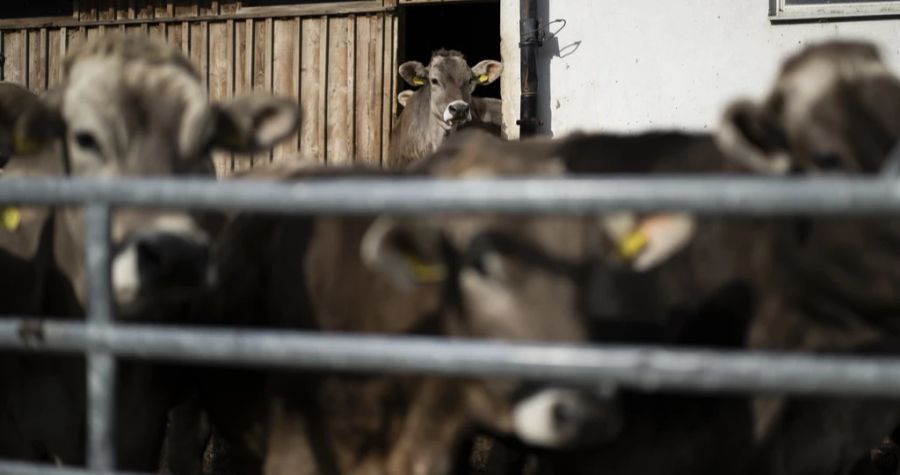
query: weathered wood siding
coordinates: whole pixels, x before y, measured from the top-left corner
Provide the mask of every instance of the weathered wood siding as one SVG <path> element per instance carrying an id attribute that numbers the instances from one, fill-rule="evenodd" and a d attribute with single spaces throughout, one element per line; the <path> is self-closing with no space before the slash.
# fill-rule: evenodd
<path id="1" fill-rule="evenodd" d="M 329 164 L 366 163 L 380 165 L 386 155 L 395 102 L 395 57 L 396 19 L 393 0 L 374 0 L 244 8 L 236 1 L 171 0 L 77 0 L 74 18 L 0 20 L 0 50 L 3 56 L 0 79 L 21 83 L 38 92 L 61 82 L 61 61 L 68 50 L 86 39 L 112 31 L 145 34 L 164 39 L 180 48 L 195 62 L 212 99 L 223 99 L 254 90 L 270 91 L 299 99 L 303 113 L 302 126 L 296 137 L 269 153 L 250 157 L 217 155 L 216 164 L 222 176 L 261 162 L 307 159 Z"/>

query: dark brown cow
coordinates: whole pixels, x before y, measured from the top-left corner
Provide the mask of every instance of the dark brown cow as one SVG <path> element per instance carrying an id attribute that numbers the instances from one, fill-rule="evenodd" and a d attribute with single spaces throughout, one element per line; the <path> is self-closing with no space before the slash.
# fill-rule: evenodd
<path id="1" fill-rule="evenodd" d="M 409 99 L 405 108 L 399 117 L 392 133 L 387 166 L 391 168 L 401 168 L 414 161 L 424 158 L 436 150 L 448 135 L 473 119 L 472 93 L 477 86 L 490 84 L 500 77 L 502 66 L 498 61 L 485 60 L 470 68 L 462 54 L 456 51 L 439 50 L 434 53 L 428 66 L 413 60 L 400 66 L 399 73 L 406 82 L 418 89 Z"/>
<path id="2" fill-rule="evenodd" d="M 214 254 L 220 270 L 220 285 L 212 304 L 202 306 L 220 322 L 279 326 L 333 332 L 443 335 L 529 341 L 585 342 L 588 336 L 581 317 L 582 278 L 594 263 L 595 249 L 604 232 L 598 219 L 587 217 L 557 217 L 455 216 L 412 220 L 388 218 L 268 217 L 248 215 L 238 217 L 224 229 Z M 514 435 L 544 447 L 562 447 L 610 437 L 619 429 L 613 404 L 576 389 L 538 386 L 530 390 L 514 383 L 469 381 L 451 382 L 427 378 L 375 377 L 327 377 L 314 375 L 295 379 L 276 375 L 267 385 L 281 403 L 276 407 L 265 465 L 269 473 L 291 472 L 329 473 L 333 465 L 342 473 L 445 473 L 453 467 L 455 449 L 464 435 L 477 428 Z M 558 174 L 564 167 L 557 161 L 496 160 L 492 157 L 488 164 L 457 169 L 441 160 L 426 172 L 447 177 L 477 174 Z M 259 394 L 229 394 L 237 399 L 219 403 L 223 387 L 233 388 L 234 373 L 226 372 L 220 381 L 207 384 L 214 424 L 234 426 L 222 429 L 234 440 L 254 431 L 255 422 L 234 420 L 231 409 L 240 400 L 253 400 Z M 258 442 L 245 448 L 249 460 L 264 443 Z M 254 391 L 263 383 L 240 385 Z M 257 407 L 266 413 L 264 402 Z"/>

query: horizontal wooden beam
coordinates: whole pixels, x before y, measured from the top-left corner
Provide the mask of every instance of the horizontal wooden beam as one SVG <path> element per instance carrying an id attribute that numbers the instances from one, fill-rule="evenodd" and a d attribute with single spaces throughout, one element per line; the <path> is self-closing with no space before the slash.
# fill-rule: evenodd
<path id="1" fill-rule="evenodd" d="M 186 15 L 163 18 L 117 19 L 81 21 L 68 17 L 52 17 L 12 19 L 0 20 L 0 30 L 7 30 L 43 28 L 110 26 L 198 22 L 275 18 L 357 14 L 366 13 L 376 13 L 395 10 L 393 6 L 383 4 L 382 0 L 368 0 L 295 5 L 248 7 L 243 7 L 235 13 L 226 13 L 215 15 L 185 16 Z"/>

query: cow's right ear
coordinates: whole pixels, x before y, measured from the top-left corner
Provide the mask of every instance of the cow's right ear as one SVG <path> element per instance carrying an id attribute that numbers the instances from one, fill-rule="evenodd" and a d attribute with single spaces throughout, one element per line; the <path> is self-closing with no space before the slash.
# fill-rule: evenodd
<path id="1" fill-rule="evenodd" d="M 790 161 L 785 134 L 775 116 L 764 107 L 750 101 L 744 100 L 732 104 L 726 111 L 716 137 L 717 143 L 727 158 L 742 167 L 757 173 L 780 175 L 786 174 L 790 168 Z"/>
<path id="2" fill-rule="evenodd" d="M 298 129 L 300 121 L 300 111 L 296 100 L 260 94 L 256 94 L 236 98 L 226 103 L 214 105 L 215 122 L 212 134 L 212 147 L 240 153 L 248 153 L 270 149 L 293 134 Z M 198 124 L 193 131 L 185 130 L 182 136 L 186 156 L 192 156 L 190 142 L 204 135 L 202 121 L 194 121 Z"/>
<path id="3" fill-rule="evenodd" d="M 406 107 L 409 100 L 415 92 L 411 90 L 404 90 L 398 94 L 398 102 L 402 107 Z"/>
<path id="4" fill-rule="evenodd" d="M 407 83 L 415 87 L 419 87 L 425 85 L 428 79 L 428 70 L 422 63 L 415 61 L 410 61 L 402 64 L 399 68 L 399 74 Z"/>
<path id="5" fill-rule="evenodd" d="M 26 100 L 27 105 L 23 109 L 15 121 L 11 131 L 11 152 L 15 155 L 24 156 L 37 154 L 47 146 L 55 142 L 65 134 L 65 124 L 57 104 L 56 97 L 51 94 L 42 100 L 34 96 Z"/>
<path id="6" fill-rule="evenodd" d="M 503 69 L 502 63 L 494 60 L 483 60 L 473 67 L 472 71 L 478 85 L 483 86 L 491 84 L 500 77 Z"/>
<path id="7" fill-rule="evenodd" d="M 448 278 L 448 270 L 443 258 L 442 240 L 438 230 L 426 224 L 403 221 L 383 217 L 375 220 L 366 232 L 361 243 L 361 256 L 363 261 L 370 269 L 383 275 L 390 281 L 399 287 L 408 289 L 417 286 L 442 284 Z"/>

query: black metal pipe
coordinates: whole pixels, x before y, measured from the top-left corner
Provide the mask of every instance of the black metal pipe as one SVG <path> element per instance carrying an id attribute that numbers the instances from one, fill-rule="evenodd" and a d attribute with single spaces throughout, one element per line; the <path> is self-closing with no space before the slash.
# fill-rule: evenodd
<path id="1" fill-rule="evenodd" d="M 542 41 L 537 9 L 537 0 L 520 0 L 520 44 L 521 58 L 520 62 L 521 68 L 521 102 L 520 119 L 517 123 L 520 127 L 520 137 L 526 137 L 535 135 L 540 124 L 538 117 L 538 92 L 537 53 Z"/>

